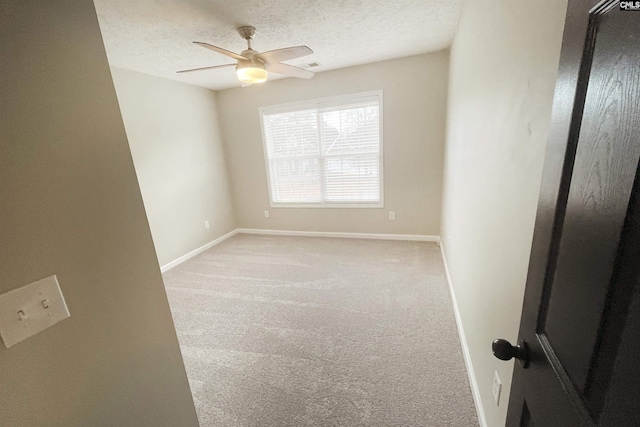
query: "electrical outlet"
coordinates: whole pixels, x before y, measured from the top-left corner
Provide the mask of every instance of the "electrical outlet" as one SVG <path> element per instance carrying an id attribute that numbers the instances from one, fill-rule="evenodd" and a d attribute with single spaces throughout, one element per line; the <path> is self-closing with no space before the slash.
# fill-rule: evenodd
<path id="1" fill-rule="evenodd" d="M 209 229 L 210 227 L 209 221 L 204 221 L 205 229 Z"/>
<path id="2" fill-rule="evenodd" d="M 395 213 L 394 211 L 390 211 L 389 214 L 389 220 L 395 220 Z"/>
<path id="3" fill-rule="evenodd" d="M 270 216 L 270 214 L 268 210 L 265 210 L 264 212 L 264 216 L 265 218 L 269 218 Z"/>
<path id="4" fill-rule="evenodd" d="M 494 375 L 493 382 L 492 391 L 496 405 L 497 406 L 499 406 L 499 402 L 501 391 L 502 384 L 499 378 L 497 371 L 494 371 Z"/>

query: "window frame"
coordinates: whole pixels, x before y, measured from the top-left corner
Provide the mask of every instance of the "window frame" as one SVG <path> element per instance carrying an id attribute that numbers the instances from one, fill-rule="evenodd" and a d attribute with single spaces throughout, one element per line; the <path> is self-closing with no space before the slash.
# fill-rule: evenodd
<path id="1" fill-rule="evenodd" d="M 314 99 L 289 103 L 259 107 L 259 119 L 262 136 L 262 145 L 264 157 L 270 208 L 308 208 L 312 209 L 319 208 L 384 208 L 384 179 L 383 108 L 383 89 Z M 361 98 L 371 98 L 378 97 L 379 131 L 379 169 L 378 173 L 379 179 L 379 190 L 380 200 L 375 202 L 329 202 L 325 201 L 315 202 L 275 202 L 273 195 L 270 166 L 267 151 L 264 122 L 264 115 L 290 112 L 307 109 L 318 109 L 323 104 L 345 105 L 354 102 Z M 311 157 L 320 159 L 333 156 L 325 156 L 321 155 Z M 321 186 L 323 177 L 321 174 Z"/>

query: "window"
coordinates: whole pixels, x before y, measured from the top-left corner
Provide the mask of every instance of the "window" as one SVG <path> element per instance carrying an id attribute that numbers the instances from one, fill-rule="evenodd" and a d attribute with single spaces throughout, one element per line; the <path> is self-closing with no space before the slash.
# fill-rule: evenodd
<path id="1" fill-rule="evenodd" d="M 382 180 L 382 121 L 381 116 L 382 90 L 333 98 L 328 98 L 300 103 L 260 108 L 271 202 L 271 206 L 332 207 L 383 207 Z"/>

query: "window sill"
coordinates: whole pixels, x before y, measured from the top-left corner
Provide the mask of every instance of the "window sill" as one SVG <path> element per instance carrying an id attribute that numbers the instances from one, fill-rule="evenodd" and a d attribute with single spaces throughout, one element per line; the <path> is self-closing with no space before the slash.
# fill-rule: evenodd
<path id="1" fill-rule="evenodd" d="M 318 209 L 316 208 L 325 209 L 344 209 L 342 208 L 357 209 L 384 208 L 384 202 L 370 203 L 277 203 L 271 202 L 270 205 L 271 208 L 297 208 Z"/>

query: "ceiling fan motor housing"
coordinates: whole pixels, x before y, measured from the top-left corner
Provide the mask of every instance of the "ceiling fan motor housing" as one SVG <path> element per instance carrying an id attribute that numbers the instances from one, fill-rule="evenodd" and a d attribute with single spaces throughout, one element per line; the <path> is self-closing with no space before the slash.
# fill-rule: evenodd
<path id="1" fill-rule="evenodd" d="M 263 61 L 254 57 L 259 53 L 251 48 L 248 49 L 241 52 L 241 56 L 245 57 L 247 59 L 238 59 L 236 69 L 249 68 L 255 68 L 266 69 L 265 65 Z"/>
<path id="2" fill-rule="evenodd" d="M 260 61 L 256 58 L 253 57 L 259 53 L 251 48 L 250 48 L 243 51 L 242 51 L 240 55 L 246 58 L 251 61 Z"/>

